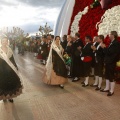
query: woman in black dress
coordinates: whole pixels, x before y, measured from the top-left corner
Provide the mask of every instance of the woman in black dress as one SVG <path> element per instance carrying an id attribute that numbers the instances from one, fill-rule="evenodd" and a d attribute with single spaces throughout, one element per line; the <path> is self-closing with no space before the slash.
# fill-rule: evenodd
<path id="1" fill-rule="evenodd" d="M 14 60 L 13 53 L 11 49 L 8 45 L 8 38 L 5 36 L 1 38 L 0 51 L 0 100 L 6 101 L 7 99 L 11 102 L 13 102 L 13 99 L 12 98 L 16 97 L 22 93 L 22 86 L 20 80 L 19 74 L 18 73 L 18 69 L 16 64 Z"/>
<path id="2" fill-rule="evenodd" d="M 67 82 L 67 71 L 64 60 L 62 56 L 62 55 L 64 51 L 61 45 L 60 44 L 60 37 L 58 36 L 56 36 L 55 39 L 52 44 L 51 47 L 48 58 L 47 63 L 45 68 L 46 68 L 44 77 L 43 82 L 47 84 L 56 85 L 60 85 L 61 88 L 65 87 L 62 85 Z"/>

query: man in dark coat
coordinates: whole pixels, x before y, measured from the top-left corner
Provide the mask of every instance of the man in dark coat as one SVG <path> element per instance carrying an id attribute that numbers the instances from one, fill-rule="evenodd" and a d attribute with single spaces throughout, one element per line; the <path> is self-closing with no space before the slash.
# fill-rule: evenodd
<path id="1" fill-rule="evenodd" d="M 95 59 L 95 52 L 93 50 L 93 58 L 92 56 L 93 59 L 91 65 L 92 66 L 91 69 L 91 76 L 95 76 L 94 75 L 95 70 L 94 72 Z M 96 41 L 98 41 L 98 37 L 96 36 L 94 36 L 93 41 L 93 47 L 94 45 L 96 49 L 99 43 Z"/>
<path id="2" fill-rule="evenodd" d="M 90 85 L 97 88 L 94 90 L 100 90 L 101 88 L 103 74 L 103 70 L 104 60 L 104 55 L 103 48 L 101 46 L 102 43 L 103 45 L 104 37 L 103 35 L 99 35 L 98 37 L 98 41 L 99 45 L 96 47 L 94 46 L 90 47 L 93 49 L 94 53 L 95 62 L 94 62 L 95 76 L 95 83 L 92 85 Z"/>
<path id="3" fill-rule="evenodd" d="M 83 69 L 84 73 L 85 81 L 84 81 L 82 86 L 85 87 L 89 85 L 89 78 L 91 69 L 91 65 L 93 53 L 91 46 L 92 46 L 92 38 L 91 37 L 87 35 L 86 37 L 85 35 L 85 43 L 86 43 L 82 50 L 81 57 L 82 62 L 83 60 Z"/>
<path id="4" fill-rule="evenodd" d="M 48 48 L 48 46 L 46 42 L 47 40 L 47 38 L 44 34 L 43 39 L 43 41 L 41 45 L 41 54 L 43 59 L 43 63 L 45 66 L 47 58 L 49 53 Z"/>
<path id="5" fill-rule="evenodd" d="M 82 53 L 80 52 L 83 47 L 83 43 L 81 39 L 80 40 L 80 35 L 81 34 L 77 33 L 75 35 L 75 40 L 73 42 L 72 46 L 71 50 L 72 48 L 71 52 L 72 56 L 70 57 L 72 57 L 71 70 L 71 75 L 73 78 L 72 82 L 75 82 L 79 80 L 80 78 L 79 77 L 83 76 L 83 67 L 80 55 Z"/>
<path id="6" fill-rule="evenodd" d="M 63 41 L 61 41 L 61 45 L 65 51 L 67 44 L 67 35 L 64 35 L 63 37 Z"/>
<path id="7" fill-rule="evenodd" d="M 109 35 L 109 37 L 111 41 L 110 46 L 109 44 L 108 48 L 104 45 L 106 44 L 102 44 L 101 46 L 104 50 L 105 58 L 104 62 L 105 64 L 105 71 L 106 85 L 105 89 L 102 89 L 101 92 L 108 92 L 107 96 L 112 96 L 114 93 L 115 83 L 115 79 L 114 72 L 115 74 L 116 63 L 118 60 L 118 59 L 120 52 L 120 43 L 116 40 L 118 39 L 118 35 L 116 31 L 111 31 Z"/>
<path id="8" fill-rule="evenodd" d="M 73 42 L 73 37 L 71 35 L 67 35 L 67 45 L 65 51 L 64 49 L 65 54 L 66 52 L 71 59 L 72 44 Z M 68 73 L 68 77 L 71 78 L 71 62 L 68 66 L 67 64 Z"/>

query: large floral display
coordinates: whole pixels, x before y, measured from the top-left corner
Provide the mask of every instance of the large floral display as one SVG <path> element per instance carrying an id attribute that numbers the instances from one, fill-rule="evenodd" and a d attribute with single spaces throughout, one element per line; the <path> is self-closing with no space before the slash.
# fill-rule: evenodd
<path id="1" fill-rule="evenodd" d="M 105 42 L 107 44 L 109 44 L 109 40 L 107 36 L 108 36 L 109 32 L 113 30 L 117 31 L 120 37 L 120 0 L 86 0 L 75 0 L 75 5 L 73 11 L 72 18 L 71 16 L 71 21 L 68 34 L 74 35 L 74 33 L 79 32 L 81 35 L 82 40 L 84 40 L 85 35 L 91 35 L 93 37 L 97 35 L 102 34 L 106 37 Z"/>

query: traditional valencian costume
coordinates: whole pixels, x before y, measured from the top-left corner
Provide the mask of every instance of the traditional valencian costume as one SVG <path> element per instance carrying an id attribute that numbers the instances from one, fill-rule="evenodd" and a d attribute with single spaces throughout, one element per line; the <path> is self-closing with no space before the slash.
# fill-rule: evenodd
<path id="1" fill-rule="evenodd" d="M 10 102 L 13 102 L 12 98 L 15 97 L 16 97 L 22 93 L 22 85 L 20 79 L 20 77 L 17 66 L 14 60 L 13 53 L 10 47 L 8 45 L 7 48 L 7 53 L 5 53 L 2 49 L 2 47 L 0 47 L 0 100 L 4 100 L 9 99 Z M 5 37 L 6 39 L 8 38 L 6 37 Z"/>
<path id="2" fill-rule="evenodd" d="M 43 80 L 44 83 L 54 85 L 62 85 L 67 82 L 67 71 L 64 60 L 62 55 L 62 51 L 63 49 L 61 45 L 59 43 L 59 46 L 57 46 L 54 40 L 53 43 L 52 43 L 50 51 L 47 62 L 45 69 L 45 74 Z"/>

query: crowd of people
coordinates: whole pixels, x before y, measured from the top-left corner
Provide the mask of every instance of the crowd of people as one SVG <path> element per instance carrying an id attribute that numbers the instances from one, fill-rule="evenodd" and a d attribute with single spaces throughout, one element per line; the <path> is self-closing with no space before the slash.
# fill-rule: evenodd
<path id="1" fill-rule="evenodd" d="M 86 34 L 84 42 L 80 39 L 80 34 L 78 33 L 75 34 L 75 38 L 69 35 L 64 35 L 62 41 L 61 41 L 59 36 L 56 36 L 54 40 L 49 38 L 49 42 L 46 43 L 44 40 L 44 44 L 46 44 L 46 50 L 41 44 L 41 51 L 43 51 L 38 54 L 41 55 L 43 60 L 48 62 L 44 62 L 45 65 L 46 63 L 46 69 L 45 74 L 43 80 L 45 83 L 53 85 L 60 85 L 63 89 L 64 85 L 63 84 L 67 82 L 67 77 L 72 78 L 72 82 L 76 82 L 76 81 L 80 80 L 80 77 L 84 77 L 84 81 L 82 81 L 82 87 L 86 87 L 89 86 L 89 77 L 90 79 L 91 74 L 94 74 L 95 79 L 94 83 L 90 85 L 91 87 L 95 87 L 95 90 L 108 93 L 107 96 L 111 96 L 114 94 L 115 82 L 115 73 L 116 63 L 119 59 L 120 53 L 120 45 L 117 39 L 118 35 L 116 31 L 112 31 L 109 35 L 110 43 L 107 47 L 104 43 L 104 36 L 102 35 L 95 36 L 92 40 L 92 37 Z M 64 54 L 68 54 L 68 55 L 71 59 L 71 64 L 65 68 L 64 65 L 65 65 Z M 102 83 L 104 77 L 106 80 L 106 85 L 104 89 L 102 89 Z M 47 39 L 45 35 L 43 39 Z M 43 56 L 44 53 L 44 58 Z"/>
<path id="2" fill-rule="evenodd" d="M 62 39 L 61 40 L 60 36 L 56 36 L 48 34 L 49 35 L 43 35 L 42 38 L 35 39 L 33 40 L 29 39 L 29 40 L 24 38 L 22 41 L 18 41 L 16 44 L 18 48 L 18 53 L 21 53 L 22 49 L 23 50 L 31 52 L 34 52 L 34 56 L 40 59 L 40 63 L 44 65 L 45 65 L 45 69 L 42 81 L 47 84 L 54 85 L 58 85 L 62 88 L 64 88 L 64 84 L 68 82 L 68 78 L 72 78 L 72 82 L 76 82 L 81 79 L 80 78 L 80 77 L 84 77 L 84 81 L 81 82 L 83 88 L 89 86 L 89 81 L 90 75 L 94 75 L 95 80 L 93 84 L 90 85 L 91 87 L 95 87 L 95 91 L 107 92 L 107 96 L 111 96 L 114 94 L 115 82 L 115 73 L 116 63 L 120 58 L 120 44 L 118 41 L 118 35 L 116 31 L 111 31 L 109 35 L 110 42 L 109 46 L 106 47 L 105 43 L 104 45 L 104 36 L 102 35 L 95 36 L 92 40 L 92 37 L 88 35 L 85 36 L 85 40 L 84 41 L 80 39 L 80 34 L 76 33 L 74 37 L 70 35 L 64 35 Z M 7 36 L 3 35 L 0 39 L 0 94 L 0 100 L 6 101 L 7 99 L 11 102 L 13 102 L 13 98 L 21 94 L 23 86 L 21 81 L 21 77 L 18 71 L 18 68 L 14 60 L 12 49 L 10 47 L 12 46 L 9 43 Z M 104 77 L 106 81 L 106 85 L 104 89 L 102 89 L 102 83 Z M 69 59 L 69 62 L 66 62 L 66 59 Z"/>

